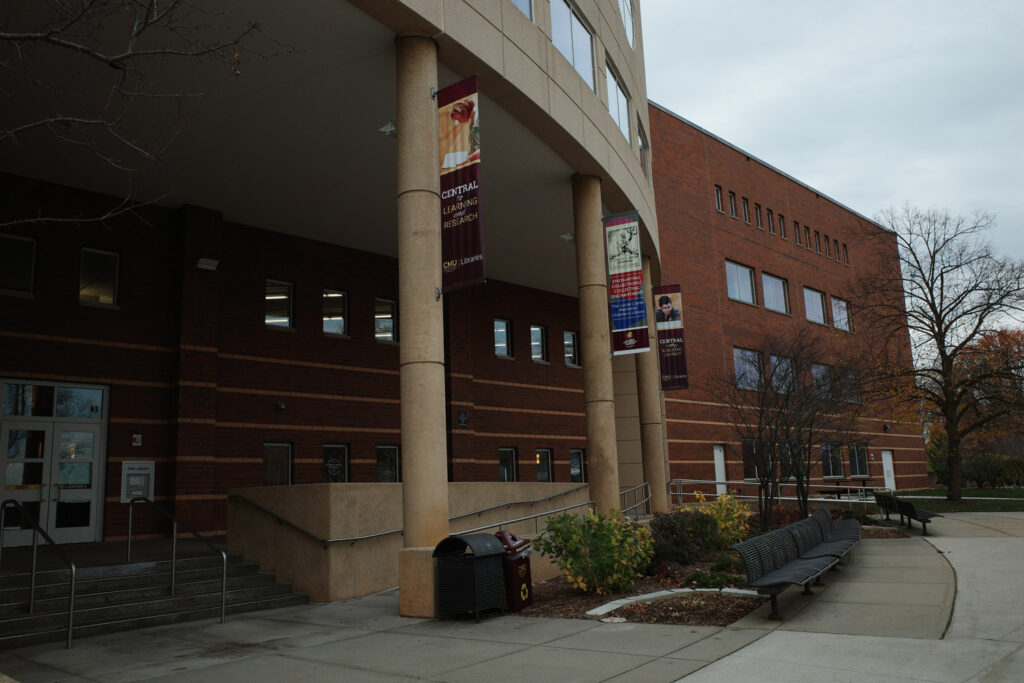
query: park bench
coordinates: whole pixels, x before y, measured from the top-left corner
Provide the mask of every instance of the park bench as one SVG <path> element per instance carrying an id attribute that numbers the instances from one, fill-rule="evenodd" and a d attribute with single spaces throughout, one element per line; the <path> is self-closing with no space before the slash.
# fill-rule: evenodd
<path id="1" fill-rule="evenodd" d="M 900 514 L 896 501 L 895 496 L 889 494 L 876 492 L 874 495 L 876 503 L 881 511 L 885 514 L 886 520 L 890 520 L 890 514 Z M 903 520 L 901 514 L 901 525 Z"/>
<path id="2" fill-rule="evenodd" d="M 907 527 L 912 529 L 912 521 L 917 521 L 921 523 L 922 527 L 922 536 L 927 535 L 927 524 L 935 517 L 942 517 L 943 515 L 918 508 L 911 502 L 897 498 L 896 502 L 901 517 L 907 517 Z"/>
<path id="3" fill-rule="evenodd" d="M 828 508 L 821 506 L 812 516 L 778 530 L 771 531 L 733 545 L 731 548 L 739 553 L 746 565 L 748 582 L 760 595 L 769 595 L 771 602 L 770 618 L 779 619 L 777 595 L 791 585 L 802 585 L 804 594 L 811 594 L 809 584 L 819 579 L 822 574 L 835 566 L 852 548 L 859 538 L 859 523 L 850 519 L 856 527 L 845 524 L 833 524 Z"/>

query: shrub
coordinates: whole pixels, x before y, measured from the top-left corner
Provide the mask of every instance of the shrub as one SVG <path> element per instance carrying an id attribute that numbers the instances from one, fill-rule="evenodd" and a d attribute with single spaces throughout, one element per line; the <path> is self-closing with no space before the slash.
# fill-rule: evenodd
<path id="1" fill-rule="evenodd" d="M 719 588 L 734 587 L 737 583 L 737 577 L 729 574 L 719 573 L 708 573 L 701 571 L 695 571 L 688 575 L 682 582 L 685 587 L 698 588 Z"/>
<path id="2" fill-rule="evenodd" d="M 715 548 L 719 546 L 717 521 L 708 515 L 696 510 L 677 510 L 666 514 L 656 514 L 650 523 L 654 544 L 654 558 L 651 565 L 657 567 L 668 562 L 675 562 L 685 564 L 691 563 L 700 558 L 707 550 Z"/>
<path id="3" fill-rule="evenodd" d="M 701 492 L 697 492 L 697 504 L 686 506 L 677 509 L 685 509 L 696 510 L 715 519 L 718 528 L 716 548 L 723 549 L 746 538 L 750 533 L 749 520 L 750 510 L 746 505 L 727 494 L 719 495 L 712 503 L 707 503 L 705 497 Z"/>
<path id="4" fill-rule="evenodd" d="M 720 572 L 744 575 L 746 574 L 746 566 L 744 561 L 739 557 L 727 555 L 723 555 L 718 557 L 711 563 L 710 568 L 713 572 Z"/>
<path id="5" fill-rule="evenodd" d="M 1007 457 L 1001 455 L 987 452 L 967 454 L 963 459 L 963 477 L 965 481 L 973 481 L 978 488 L 984 488 L 988 485 L 995 488 L 1003 484 L 1008 463 Z"/>
<path id="6" fill-rule="evenodd" d="M 553 559 L 566 578 L 570 586 L 577 590 L 601 594 L 628 589 L 649 565 L 653 554 L 653 543 L 650 530 L 633 523 L 612 509 L 607 516 L 589 511 L 584 517 L 565 513 L 548 519 L 545 531 L 534 542 L 534 546 L 543 554 Z"/>

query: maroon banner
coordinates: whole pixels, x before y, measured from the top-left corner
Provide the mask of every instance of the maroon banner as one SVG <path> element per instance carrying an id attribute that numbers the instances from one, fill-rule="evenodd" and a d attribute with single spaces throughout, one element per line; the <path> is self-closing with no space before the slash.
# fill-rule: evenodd
<path id="1" fill-rule="evenodd" d="M 483 238 L 480 217 L 479 191 L 480 183 L 480 144 L 477 78 L 474 76 L 437 91 L 440 171 L 442 246 L 442 291 L 446 292 L 481 283 L 485 281 Z"/>
<path id="2" fill-rule="evenodd" d="M 688 389 L 688 378 L 686 361 L 684 332 L 681 308 L 681 289 L 679 285 L 667 285 L 651 288 L 655 307 L 655 318 L 658 341 L 660 374 L 662 390 Z"/>

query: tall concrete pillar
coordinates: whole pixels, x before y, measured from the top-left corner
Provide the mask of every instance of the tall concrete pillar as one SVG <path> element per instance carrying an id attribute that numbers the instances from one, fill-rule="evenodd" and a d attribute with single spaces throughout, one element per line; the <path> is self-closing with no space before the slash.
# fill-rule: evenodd
<path id="1" fill-rule="evenodd" d="M 587 437 L 587 456 L 591 495 L 599 512 L 620 508 L 618 466 L 616 442 L 614 393 L 612 369 L 604 238 L 601 216 L 601 200 L 600 179 L 594 176 L 574 175 L 572 179 L 579 302 L 580 333 Z"/>
<path id="2" fill-rule="evenodd" d="M 437 112 L 431 89 L 437 87 L 437 46 L 430 37 L 412 36 L 397 38 L 397 102 L 398 152 L 397 187 L 399 290 L 401 426 L 404 545 L 399 557 L 400 613 L 405 616 L 434 617 L 436 576 L 432 554 L 435 545 L 448 534 L 448 512 L 443 323 L 442 303 L 435 295 L 441 285 L 440 183 L 437 162 Z"/>
<path id="3" fill-rule="evenodd" d="M 659 361 L 653 296 L 651 292 L 651 279 L 650 256 L 643 256 L 643 266 L 649 335 L 651 342 L 651 352 L 636 354 L 636 373 L 638 392 L 644 479 L 649 483 L 651 494 L 651 505 L 654 512 L 668 512 L 667 477 L 667 463 L 663 437 L 663 420 Z"/>

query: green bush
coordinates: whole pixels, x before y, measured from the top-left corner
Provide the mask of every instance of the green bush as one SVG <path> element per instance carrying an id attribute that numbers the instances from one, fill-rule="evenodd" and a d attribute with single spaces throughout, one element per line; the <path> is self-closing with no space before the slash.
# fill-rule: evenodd
<path id="1" fill-rule="evenodd" d="M 746 574 L 746 566 L 743 560 L 739 557 L 727 555 L 723 555 L 718 557 L 711 563 L 710 568 L 713 572 L 720 572 L 744 575 Z"/>
<path id="2" fill-rule="evenodd" d="M 979 489 L 988 486 L 994 488 L 1001 486 L 1005 478 L 1009 462 L 1006 456 L 988 452 L 969 454 L 963 458 L 963 480 L 968 481 L 973 481 Z"/>
<path id="3" fill-rule="evenodd" d="M 719 546 L 717 521 L 710 516 L 696 510 L 678 510 L 665 514 L 656 514 L 650 523 L 654 544 L 654 555 L 652 566 L 657 567 L 665 563 L 672 562 L 687 564 L 694 562 L 709 550 Z"/>
<path id="4" fill-rule="evenodd" d="M 650 530 L 633 523 L 613 509 L 607 516 L 589 511 L 584 517 L 565 513 L 548 519 L 545 531 L 534 541 L 534 545 L 541 553 L 555 561 L 570 585 L 577 590 L 602 594 L 629 589 L 649 566 L 653 553 L 653 543 Z"/>
<path id="5" fill-rule="evenodd" d="M 721 588 L 732 587 L 737 584 L 737 577 L 729 574 L 719 573 L 709 573 L 701 571 L 696 571 L 691 573 L 684 579 L 682 583 L 684 587 L 695 588 Z"/>
<path id="6" fill-rule="evenodd" d="M 710 516 L 716 520 L 718 529 L 717 548 L 724 549 L 748 537 L 750 530 L 749 520 L 750 510 L 747 505 L 737 500 L 732 496 L 727 494 L 719 495 L 712 503 L 707 503 L 703 493 L 697 492 L 697 503 L 677 508 L 677 510 L 695 510 Z"/>

